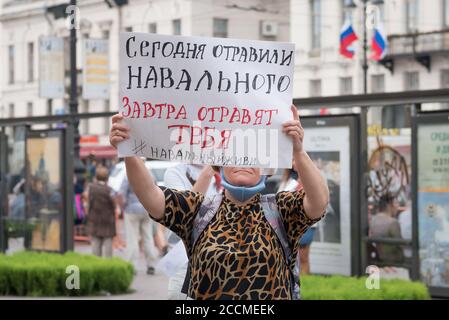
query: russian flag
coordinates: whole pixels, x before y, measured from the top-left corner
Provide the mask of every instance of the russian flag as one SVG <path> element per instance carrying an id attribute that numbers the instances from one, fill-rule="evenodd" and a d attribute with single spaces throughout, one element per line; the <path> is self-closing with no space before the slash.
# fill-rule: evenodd
<path id="1" fill-rule="evenodd" d="M 348 58 L 352 58 L 354 55 L 354 51 L 352 47 L 351 47 L 353 42 L 357 40 L 358 40 L 358 38 L 353 29 L 352 25 L 348 19 L 343 26 L 341 31 L 340 38 L 340 54 Z"/>
<path id="2" fill-rule="evenodd" d="M 387 48 L 387 41 L 385 35 L 384 35 L 382 27 L 379 25 L 376 29 L 375 27 L 374 33 L 371 44 L 371 49 L 372 53 L 371 58 L 372 59 L 376 61 L 382 60 L 386 54 Z"/>

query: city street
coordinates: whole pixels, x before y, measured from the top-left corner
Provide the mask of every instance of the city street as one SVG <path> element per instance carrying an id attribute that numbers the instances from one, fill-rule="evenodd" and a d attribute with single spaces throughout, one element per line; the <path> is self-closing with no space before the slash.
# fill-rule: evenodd
<path id="1" fill-rule="evenodd" d="M 122 295 L 108 295 L 89 297 L 52 297 L 50 298 L 46 297 L 30 298 L 26 297 L 4 296 L 0 296 L 0 300 L 31 299 L 89 299 L 112 300 L 166 300 L 167 298 L 168 278 L 163 273 L 156 271 L 156 275 L 147 275 L 146 272 L 143 258 L 141 258 L 141 263 L 134 278 L 131 288 L 132 292 Z M 90 253 L 90 245 L 76 245 L 76 252 Z M 120 257 L 124 255 L 124 251 L 116 250 L 113 254 Z"/>
<path id="2" fill-rule="evenodd" d="M 0 300 L 22 299 L 105 300 L 165 300 L 173 294 L 168 280 L 189 260 L 187 279 L 190 296 L 200 300 L 423 300 L 449 297 L 449 0 L 194 0 L 0 0 Z"/>
<path id="3" fill-rule="evenodd" d="M 91 297 L 57 297 L 57 299 L 91 299 L 114 300 L 126 300 L 130 299 L 137 300 L 167 300 L 168 277 L 157 269 L 155 275 L 147 275 L 143 254 L 142 252 L 138 262 L 137 273 L 134 277 L 130 293 L 121 295 L 103 295 Z M 10 239 L 8 254 L 22 250 L 23 250 L 23 240 L 19 238 L 17 239 Z M 80 241 L 75 243 L 75 251 L 84 254 L 91 254 L 91 246 L 89 243 Z M 114 256 L 125 259 L 126 253 L 124 248 L 114 249 Z M 7 299 L 33 299 L 35 298 L 7 296 L 9 297 L 0 296 L 0 300 Z M 125 237 L 123 228 L 121 228 L 120 234 L 123 240 Z M 48 298 L 46 297 L 39 297 L 39 299 L 55 299 L 55 297 Z M 124 223 L 120 223 L 120 227 L 122 227 Z"/>

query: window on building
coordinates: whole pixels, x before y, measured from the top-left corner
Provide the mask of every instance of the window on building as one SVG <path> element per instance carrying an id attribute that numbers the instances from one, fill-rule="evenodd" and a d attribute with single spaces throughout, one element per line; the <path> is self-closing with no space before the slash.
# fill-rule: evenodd
<path id="1" fill-rule="evenodd" d="M 418 10 L 418 0 L 406 0 L 406 31 L 409 32 L 413 32 L 417 30 Z"/>
<path id="2" fill-rule="evenodd" d="M 133 32 L 133 27 L 131 26 L 127 26 L 129 27 L 125 27 L 125 32 Z"/>
<path id="3" fill-rule="evenodd" d="M 374 93 L 381 93 L 385 91 L 385 76 L 382 74 L 378 75 L 372 75 L 371 78 L 371 92 Z"/>
<path id="4" fill-rule="evenodd" d="M 321 0 L 311 0 L 311 43 L 312 49 L 319 49 L 321 46 Z"/>
<path id="5" fill-rule="evenodd" d="M 385 13 L 385 7 L 383 2 L 379 2 L 381 3 L 376 3 L 375 6 L 376 6 L 378 10 L 375 11 L 376 13 L 375 19 L 376 18 L 375 22 L 379 21 L 383 22 L 384 21 Z"/>
<path id="6" fill-rule="evenodd" d="M 15 50 L 14 45 L 9 45 L 8 48 L 8 82 L 9 84 L 13 84 L 15 81 Z"/>
<path id="7" fill-rule="evenodd" d="M 443 18 L 443 22 L 445 27 L 449 27 L 449 0 L 442 0 L 444 1 L 443 4 L 444 8 L 443 9 L 443 13 L 444 17 Z"/>
<path id="8" fill-rule="evenodd" d="M 27 55 L 28 59 L 28 82 L 33 82 L 34 80 L 34 44 L 33 42 L 29 42 L 28 45 L 28 51 Z"/>
<path id="9" fill-rule="evenodd" d="M 419 72 L 415 71 L 411 71 L 413 72 L 405 72 L 404 75 L 404 89 L 407 90 L 419 90 Z"/>
<path id="10" fill-rule="evenodd" d="M 352 84 L 352 77 L 341 77 L 340 80 L 340 93 L 343 95 L 348 95 L 353 93 Z"/>
<path id="11" fill-rule="evenodd" d="M 310 80 L 310 96 L 313 97 L 321 96 L 321 80 L 317 79 L 313 79 L 315 80 Z"/>
<path id="12" fill-rule="evenodd" d="M 157 33 L 157 23 L 150 23 L 149 26 L 148 31 L 149 29 L 149 33 Z"/>
<path id="13" fill-rule="evenodd" d="M 449 69 L 444 69 L 446 70 L 441 70 L 441 87 L 444 88 L 449 88 Z"/>
<path id="14" fill-rule="evenodd" d="M 213 18 L 213 35 L 214 37 L 227 38 L 228 36 L 228 19 L 218 18 Z"/>
<path id="15" fill-rule="evenodd" d="M 88 135 L 90 130 L 89 125 L 89 119 L 85 119 L 80 121 L 80 124 L 82 124 L 82 132 L 86 135 Z M 88 113 L 89 111 L 89 100 L 83 100 L 83 111 L 84 113 Z"/>
<path id="16" fill-rule="evenodd" d="M 173 34 L 176 35 L 181 35 L 181 19 L 175 19 L 173 20 L 172 21 L 172 26 Z"/>
<path id="17" fill-rule="evenodd" d="M 33 103 L 31 102 L 27 102 L 27 117 L 32 117 L 33 115 Z"/>
<path id="18" fill-rule="evenodd" d="M 109 134 L 109 132 L 111 124 L 111 119 L 107 117 L 105 118 L 104 119 L 104 134 L 107 135 Z M 108 99 L 107 98 L 104 102 L 104 111 L 107 112 L 111 111 L 110 108 L 110 100 Z"/>
<path id="19" fill-rule="evenodd" d="M 382 108 L 382 127 L 387 129 L 398 128 L 409 128 L 411 125 L 410 121 L 411 117 L 411 111 L 409 106 L 401 105 L 396 106 L 388 106 Z"/>
<path id="20" fill-rule="evenodd" d="M 64 44 L 63 47 L 64 53 L 64 57 L 70 57 L 70 39 L 67 35 L 66 37 L 63 37 Z M 63 59 L 64 61 L 64 69 L 66 73 L 69 72 L 70 68 L 70 59 L 66 58 L 68 59 Z"/>
<path id="21" fill-rule="evenodd" d="M 103 30 L 102 33 L 102 38 L 107 40 L 108 38 L 109 40 L 110 34 L 110 30 Z"/>
<path id="22" fill-rule="evenodd" d="M 350 21 L 352 21 L 352 15 L 353 9 L 354 8 L 350 7 L 354 5 L 353 0 L 342 0 L 342 24 L 349 20 Z"/>
<path id="23" fill-rule="evenodd" d="M 47 102 L 47 115 L 53 115 L 53 110 L 52 99 L 48 99 Z"/>
<path id="24" fill-rule="evenodd" d="M 14 114 L 15 108 L 13 103 L 10 103 L 9 106 L 9 116 L 10 118 L 14 118 L 15 116 L 15 112 Z"/>

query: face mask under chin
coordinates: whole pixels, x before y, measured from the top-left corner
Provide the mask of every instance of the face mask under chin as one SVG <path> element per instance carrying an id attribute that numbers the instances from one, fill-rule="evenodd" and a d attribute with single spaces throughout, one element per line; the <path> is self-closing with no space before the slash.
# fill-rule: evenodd
<path id="1" fill-rule="evenodd" d="M 261 176 L 261 178 L 257 184 L 253 186 L 247 187 L 249 186 L 237 186 L 229 183 L 224 176 L 224 172 L 222 168 L 221 172 L 222 184 L 225 189 L 236 199 L 241 202 L 244 202 L 265 189 L 265 184 L 266 176 Z"/>

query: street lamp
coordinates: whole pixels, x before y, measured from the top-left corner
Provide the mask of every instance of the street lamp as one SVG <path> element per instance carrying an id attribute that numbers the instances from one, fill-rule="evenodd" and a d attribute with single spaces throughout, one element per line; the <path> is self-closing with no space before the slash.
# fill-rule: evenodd
<path id="1" fill-rule="evenodd" d="M 70 81 L 69 102 L 69 106 L 70 114 L 74 115 L 78 113 L 78 95 L 77 88 L 78 90 L 77 66 L 76 62 L 77 58 L 77 52 L 76 48 L 77 44 L 77 31 L 74 25 L 77 25 L 77 21 L 73 20 L 71 24 L 69 40 L 70 44 Z M 79 118 L 75 119 L 74 136 L 74 154 L 75 158 L 74 165 L 74 170 L 77 177 L 78 178 L 85 172 L 85 168 L 80 158 L 80 143 L 79 122 Z M 73 9 L 77 4 L 77 0 L 70 0 L 70 6 L 73 6 Z M 79 19 L 79 17 L 75 14 L 71 17 L 74 19 Z"/>
<path id="2" fill-rule="evenodd" d="M 368 91 L 367 86 L 368 81 L 367 76 L 368 78 L 368 67 L 369 69 L 367 54 L 368 54 L 367 33 L 367 6 L 369 2 L 373 5 L 383 5 L 384 1 L 382 0 L 359 0 L 363 6 L 362 11 L 363 9 L 363 62 L 362 66 L 363 72 L 363 91 L 365 95 Z M 353 9 L 357 7 L 353 0 L 344 0 L 344 7 L 349 9 Z"/>
<path id="3" fill-rule="evenodd" d="M 70 29 L 69 41 L 70 73 L 69 105 L 69 111 L 71 115 L 76 115 L 78 112 L 77 72 L 77 63 L 76 65 L 77 53 L 76 49 L 77 41 L 77 24 L 79 18 L 76 12 L 69 17 L 74 20 L 69 21 Z M 77 177 L 81 177 L 85 171 L 85 168 L 80 158 L 80 148 L 79 119 L 74 119 L 74 170 Z M 77 0 L 70 0 L 69 4 L 65 3 L 46 8 L 47 12 L 51 13 L 55 19 L 58 19 L 68 17 L 68 6 L 75 9 L 77 5 Z"/>
<path id="4" fill-rule="evenodd" d="M 69 21 L 70 29 L 69 43 L 70 65 L 70 78 L 69 101 L 69 106 L 70 114 L 74 115 L 78 114 L 78 86 L 77 57 L 77 52 L 76 48 L 77 44 L 77 27 L 79 18 L 76 10 L 70 17 L 73 21 Z M 79 119 L 75 117 L 74 122 L 74 170 L 79 181 L 82 181 L 82 176 L 85 172 L 85 168 L 80 158 L 80 142 L 79 123 Z M 50 7 L 47 8 L 47 12 L 52 13 L 55 19 L 68 17 L 68 7 L 69 5 L 72 9 L 77 7 L 77 0 L 70 0 L 69 4 L 61 4 Z M 128 0 L 105 0 L 109 7 L 116 6 L 120 7 L 124 5 L 128 4 Z"/>
<path id="5" fill-rule="evenodd" d="M 110 7 L 108 8 L 119 7 L 120 7 L 128 4 L 128 0 L 105 0 L 106 4 Z"/>

